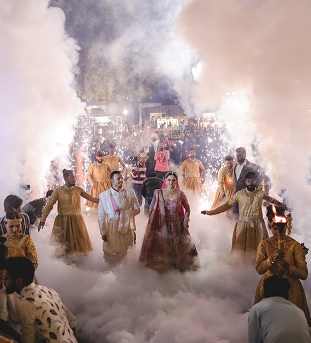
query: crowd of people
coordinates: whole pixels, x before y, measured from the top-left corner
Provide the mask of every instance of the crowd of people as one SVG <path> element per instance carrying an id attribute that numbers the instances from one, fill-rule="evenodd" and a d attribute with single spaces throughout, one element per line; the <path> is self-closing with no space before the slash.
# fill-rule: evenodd
<path id="1" fill-rule="evenodd" d="M 94 160 L 89 166 L 86 177 L 90 185 L 89 191 L 77 185 L 74 170 L 63 169 L 64 185 L 55 188 L 38 204 L 40 215 L 38 231 L 42 230 L 49 214 L 57 202 L 57 215 L 54 221 L 50 242 L 57 247 L 56 258 L 67 258 L 73 256 L 85 256 L 93 249 L 81 210 L 81 197 L 87 200 L 86 205 L 93 215 L 97 215 L 100 235 L 103 242 L 103 256 L 108 265 L 113 266 L 122 263 L 135 241 L 136 224 L 135 219 L 144 203 L 144 213 L 148 219 L 139 256 L 139 263 L 143 266 L 162 273 L 174 270 L 182 272 L 199 270 L 199 253 L 189 231 L 191 208 L 187 194 L 204 195 L 207 170 L 206 163 L 199 158 L 200 150 L 191 136 L 181 131 L 177 137 L 161 137 L 155 132 L 150 145 L 138 147 L 138 151 L 129 166 L 118 153 L 116 142 L 109 142 L 107 152 L 98 143 L 94 152 Z M 214 215 L 227 211 L 229 219 L 235 221 L 232 239 L 232 251 L 245 263 L 252 263 L 262 277 L 257 288 L 253 307 L 249 317 L 249 343 L 278 342 L 280 337 L 287 342 L 282 334 L 270 324 L 274 321 L 286 326 L 292 315 L 299 324 L 287 326 L 288 337 L 292 337 L 299 327 L 302 342 L 311 342 L 307 328 L 311 321 L 305 294 L 300 280 L 307 279 L 308 273 L 305 256 L 307 251 L 302 245 L 284 233 L 290 224 L 285 205 L 268 195 L 268 179 L 259 166 L 246 160 L 246 150 L 242 147 L 236 149 L 235 156 L 224 154 L 223 165 L 218 172 L 218 188 L 211 208 L 200 212 L 204 215 Z M 2 278 L 0 293 L 0 332 L 11 336 L 18 342 L 40 342 L 52 340 L 56 342 L 77 342 L 74 336 L 75 318 L 67 309 L 56 292 L 38 284 L 34 273 L 39 263 L 34 242 L 30 235 L 30 220 L 28 215 L 22 212 L 22 200 L 15 195 L 9 195 L 4 202 L 5 215 L 0 221 L 2 233 L 0 248 L 0 274 Z M 269 238 L 262 211 L 263 203 L 267 206 L 268 227 L 273 235 Z M 273 319 L 269 313 L 270 307 L 274 308 Z M 60 338 L 60 332 L 66 332 Z M 48 310 L 53 315 L 46 315 Z"/>

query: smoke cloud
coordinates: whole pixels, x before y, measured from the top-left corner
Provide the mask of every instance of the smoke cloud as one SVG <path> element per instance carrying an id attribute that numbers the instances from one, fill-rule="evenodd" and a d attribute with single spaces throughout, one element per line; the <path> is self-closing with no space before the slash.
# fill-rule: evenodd
<path id="1" fill-rule="evenodd" d="M 19 184 L 30 184 L 35 196 L 42 196 L 46 190 L 46 175 L 51 160 L 58 155 L 65 156 L 72 138 L 73 132 L 72 128 L 76 117 L 83 112 L 83 105 L 77 97 L 74 87 L 74 73 L 78 55 L 78 47 L 73 39 L 68 36 L 64 30 L 65 17 L 63 12 L 58 8 L 48 7 L 48 1 L 27 0 L 22 2 L 5 0 L 1 3 L 0 18 L 0 28 L 2 33 L 0 39 L 2 50 L 0 58 L 0 71 L 2 76 L 0 80 L 0 94 L 2 114 L 2 133 L 0 139 L 0 151 L 3 164 L 1 182 L 1 189 L 0 204 L 5 196 L 11 193 L 19 193 Z"/>
<path id="2" fill-rule="evenodd" d="M 288 204 L 294 209 L 294 229 L 303 232 L 305 239 L 309 241 L 309 235 L 306 230 L 310 217 L 311 193 L 307 181 L 309 177 L 309 161 L 311 146 L 309 135 L 311 125 L 310 102 L 311 71 L 308 67 L 311 56 L 310 35 L 311 26 L 308 14 L 311 9 L 310 1 L 301 0 L 294 4 L 290 1 L 268 1 L 262 2 L 229 0 L 224 7 L 223 2 L 194 0 L 188 2 L 180 12 L 177 23 L 177 31 L 197 54 L 202 66 L 193 95 L 192 100 L 198 110 L 213 106 L 218 108 L 220 117 L 226 122 L 230 133 L 232 146 L 245 146 L 252 160 L 251 146 L 255 141 L 260 155 L 260 163 L 267 171 L 272 183 L 271 195 L 277 196 L 283 189 Z"/>

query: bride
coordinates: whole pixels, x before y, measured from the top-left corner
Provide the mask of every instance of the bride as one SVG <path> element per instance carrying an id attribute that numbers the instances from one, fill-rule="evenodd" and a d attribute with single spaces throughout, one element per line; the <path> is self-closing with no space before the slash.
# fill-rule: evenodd
<path id="1" fill-rule="evenodd" d="M 198 269 L 198 254 L 189 232 L 189 225 L 190 207 L 187 199 L 184 193 L 178 187 L 178 178 L 176 172 L 168 172 L 165 176 L 164 188 L 155 190 L 153 199 L 150 206 L 150 213 L 139 259 L 147 267 L 160 271 L 175 269 L 182 271 Z"/>

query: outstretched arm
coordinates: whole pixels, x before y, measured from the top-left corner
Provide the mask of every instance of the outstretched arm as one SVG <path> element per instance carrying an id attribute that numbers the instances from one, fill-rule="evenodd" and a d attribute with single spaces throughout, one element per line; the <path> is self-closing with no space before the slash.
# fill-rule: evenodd
<path id="1" fill-rule="evenodd" d="M 81 194 L 82 197 L 94 203 L 99 203 L 99 199 L 94 197 L 93 197 L 89 194 L 84 191 L 82 191 Z"/>
<path id="2" fill-rule="evenodd" d="M 201 214 L 206 215 L 214 215 L 219 214 L 228 210 L 233 207 L 233 205 L 229 205 L 227 201 L 226 203 L 212 210 L 205 210 L 201 211 Z"/>
<path id="3" fill-rule="evenodd" d="M 237 202 L 235 195 L 233 198 L 228 200 L 227 202 L 220 206 L 212 210 L 207 210 L 201 211 L 201 214 L 206 215 L 214 215 L 219 214 L 228 210 L 232 208 Z"/>
<path id="4" fill-rule="evenodd" d="M 58 189 L 54 190 L 51 196 L 48 201 L 46 206 L 43 210 L 40 221 L 38 227 L 38 233 L 44 227 L 46 219 L 53 208 L 54 204 L 57 202 L 58 198 Z"/>

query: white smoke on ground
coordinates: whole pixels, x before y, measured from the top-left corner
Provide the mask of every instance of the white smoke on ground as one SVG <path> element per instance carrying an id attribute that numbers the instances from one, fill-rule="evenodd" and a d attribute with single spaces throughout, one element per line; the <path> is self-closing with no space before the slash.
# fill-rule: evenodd
<path id="1" fill-rule="evenodd" d="M 46 226 L 40 233 L 32 232 L 39 253 L 39 264 L 37 275 L 40 283 L 55 288 L 61 295 L 64 302 L 77 317 L 78 321 L 77 336 L 80 343 L 107 342 L 162 342 L 243 342 L 247 340 L 247 311 L 251 307 L 258 279 L 253 267 L 242 268 L 234 263 L 229 256 L 233 224 L 224 216 L 209 218 L 199 214 L 199 208 L 190 196 L 192 208 L 190 231 L 199 253 L 201 267 L 198 271 L 185 273 L 171 272 L 161 274 L 142 267 L 138 262 L 138 258 L 147 221 L 143 213 L 137 217 L 137 243 L 123 263 L 112 269 L 102 258 L 101 240 L 95 210 L 84 214 L 94 251 L 79 261 L 78 266 L 66 264 L 62 261 L 51 258 L 52 249 L 48 242 L 54 215 L 51 214 Z"/>
<path id="2" fill-rule="evenodd" d="M 219 108 L 220 117 L 227 123 L 232 140 L 232 146 L 246 146 L 251 161 L 252 157 L 250 149 L 256 138 L 261 161 L 261 166 L 265 168 L 271 179 L 272 187 L 270 194 L 276 196 L 284 189 L 287 202 L 293 209 L 294 230 L 303 233 L 304 239 L 310 243 L 310 236 L 306 229 L 310 220 L 311 190 L 307 183 L 309 176 L 309 159 L 311 151 L 310 134 L 311 122 L 310 103 L 311 72 L 309 65 L 311 54 L 310 35 L 311 23 L 309 19 L 311 4 L 308 0 L 300 0 L 294 3 L 289 0 L 270 0 L 265 2 L 229 0 L 224 7 L 222 2 L 210 0 L 194 0 L 188 2 L 179 14 L 177 31 L 197 54 L 200 60 L 201 72 L 197 79 L 197 84 L 192 100 L 198 109 L 214 106 Z"/>
<path id="3" fill-rule="evenodd" d="M 176 272 L 158 273 L 143 267 L 137 262 L 147 221 L 142 213 L 136 217 L 137 229 L 137 244 L 129 253 L 127 259 L 115 268 L 108 266 L 102 258 L 102 242 L 98 227 L 96 211 L 83 212 L 93 246 L 93 252 L 79 260 L 76 264 L 67 264 L 62 261 L 51 258 L 53 250 L 48 242 L 54 217 L 52 213 L 48 219 L 47 225 L 40 233 L 32 232 L 39 253 L 39 264 L 37 275 L 40 283 L 55 288 L 61 295 L 64 302 L 78 318 L 77 336 L 80 343 L 107 342 L 111 343 L 124 342 L 152 343 L 177 342 L 239 343 L 247 341 L 247 326 L 248 312 L 252 305 L 259 277 L 256 272 L 253 265 L 246 266 L 238 264 L 230 255 L 231 239 L 234 223 L 228 220 L 225 214 L 212 217 L 202 216 L 199 211 L 205 207 L 198 200 L 190 195 L 188 197 L 191 207 L 190 231 L 199 253 L 200 267 L 199 271 L 183 273 Z M 311 288 L 310 281 L 304 283 L 308 301 Z M 299 240 L 300 237 L 294 234 L 292 237 Z"/>
<path id="4" fill-rule="evenodd" d="M 48 7 L 48 1 L 27 0 L 23 1 L 13 0 L 5 0 L 1 2 L 0 17 L 1 43 L 0 66 L 0 86 L 1 120 L 0 152 L 3 165 L 0 184 L 1 188 L 0 204 L 6 195 L 12 193 L 19 194 L 19 184 L 30 184 L 34 197 L 40 197 L 45 193 L 47 183 L 45 178 L 51 160 L 60 154 L 64 160 L 68 149 L 68 144 L 72 141 L 73 125 L 77 116 L 83 112 L 83 105 L 77 97 L 74 87 L 74 70 L 78 55 L 78 48 L 74 40 L 67 35 L 64 29 L 65 16 L 59 8 Z"/>

